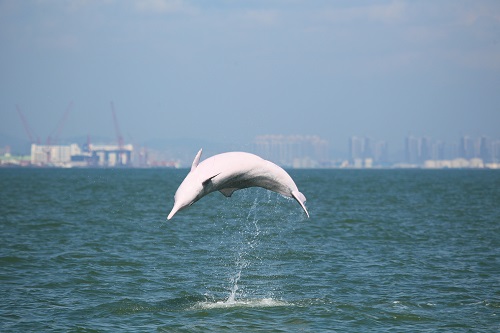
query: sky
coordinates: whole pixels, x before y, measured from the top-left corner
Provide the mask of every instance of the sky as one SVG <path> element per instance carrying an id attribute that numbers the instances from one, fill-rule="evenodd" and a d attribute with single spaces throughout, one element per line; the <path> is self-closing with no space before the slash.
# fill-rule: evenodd
<path id="1" fill-rule="evenodd" d="M 15 105 L 21 109 L 33 133 L 42 140 L 55 133 L 71 101 L 72 107 L 60 132 L 61 139 L 83 136 L 116 138 L 110 103 L 113 102 L 124 140 L 139 143 L 155 140 L 208 140 L 245 145 L 252 142 L 255 136 L 264 134 L 317 135 L 329 141 L 335 150 L 347 150 L 348 137 L 355 135 L 387 141 L 391 149 L 402 149 L 406 135 L 423 136 L 455 143 L 461 135 L 500 137 L 500 2 L 496 0 L 346 1 L 307 0 L 218 1 L 160 0 L 0 0 L 0 136 L 29 141 Z"/>

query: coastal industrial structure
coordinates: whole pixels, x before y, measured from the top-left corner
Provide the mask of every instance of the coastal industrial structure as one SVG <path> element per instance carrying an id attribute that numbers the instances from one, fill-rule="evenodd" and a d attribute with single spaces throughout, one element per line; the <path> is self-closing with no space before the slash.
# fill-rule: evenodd
<path id="1" fill-rule="evenodd" d="M 16 104 L 16 109 L 22 121 L 25 131 L 29 138 L 31 143 L 30 166 L 76 167 L 132 167 L 133 146 L 130 144 L 125 144 L 118 122 L 113 101 L 110 104 L 113 122 L 115 129 L 117 145 L 101 144 L 91 144 L 89 136 L 86 144 L 81 148 L 77 143 L 69 144 L 59 144 L 59 138 L 61 133 L 70 112 L 73 106 L 73 102 L 70 102 L 63 116 L 59 122 L 55 130 L 47 137 L 46 144 L 41 144 L 39 137 L 35 135 L 28 123 L 26 118 L 20 107 Z M 15 165 L 14 159 L 9 159 L 7 163 Z M 139 159 L 143 161 L 145 154 L 140 154 Z"/>
<path id="2" fill-rule="evenodd" d="M 47 145 L 31 144 L 31 165 L 36 166 L 76 167 L 128 167 L 132 166 L 133 145 L 129 144 L 120 145 L 102 145 L 88 144 L 82 149 L 78 144 L 60 145 Z"/>

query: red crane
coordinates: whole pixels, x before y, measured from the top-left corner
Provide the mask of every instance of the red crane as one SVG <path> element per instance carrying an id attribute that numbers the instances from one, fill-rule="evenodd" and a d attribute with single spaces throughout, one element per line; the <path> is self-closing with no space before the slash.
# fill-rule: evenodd
<path id="1" fill-rule="evenodd" d="M 47 143 L 48 145 L 57 143 L 58 140 L 64 126 L 67 120 L 69 114 L 73 106 L 73 101 L 71 101 L 62 117 L 57 126 L 55 130 L 49 135 L 47 139 Z"/>
<path id="2" fill-rule="evenodd" d="M 19 115 L 21 119 L 25 130 L 30 140 L 30 143 L 40 143 L 40 141 L 39 137 L 35 135 L 36 137 L 36 142 L 34 138 L 33 132 L 28 124 L 28 123 L 26 119 L 19 106 L 17 105 L 16 104 L 16 108 Z"/>

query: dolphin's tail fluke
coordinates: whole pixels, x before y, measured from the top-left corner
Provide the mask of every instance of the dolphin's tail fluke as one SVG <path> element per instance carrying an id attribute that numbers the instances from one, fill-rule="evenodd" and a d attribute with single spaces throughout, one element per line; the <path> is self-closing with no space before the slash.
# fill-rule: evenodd
<path id="1" fill-rule="evenodd" d="M 291 193 L 293 197 L 301 206 L 305 212 L 308 218 L 309 218 L 309 214 L 306 207 L 305 206 L 306 199 L 304 195 L 300 192 L 298 190 L 296 191 L 292 191 L 292 193 Z"/>

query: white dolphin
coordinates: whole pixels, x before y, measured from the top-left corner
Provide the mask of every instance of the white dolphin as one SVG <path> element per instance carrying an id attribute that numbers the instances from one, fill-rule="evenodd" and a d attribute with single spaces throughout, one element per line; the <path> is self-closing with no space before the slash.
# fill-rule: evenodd
<path id="1" fill-rule="evenodd" d="M 304 204 L 306 200 L 305 196 L 300 192 L 292 179 L 287 172 L 277 165 L 260 157 L 253 154 L 242 152 L 231 152 L 215 155 L 207 159 L 200 163 L 200 159 L 202 152 L 201 148 L 193 162 L 190 171 L 178 188 L 174 197 L 174 205 L 167 218 L 169 220 L 179 211 L 191 205 L 206 195 L 215 191 L 219 191 L 227 197 L 229 197 L 237 190 L 250 187 L 261 187 L 278 193 L 287 197 L 294 198 L 301 206 L 309 218 L 309 214 Z"/>

